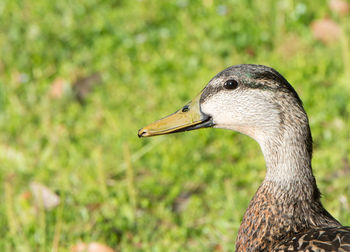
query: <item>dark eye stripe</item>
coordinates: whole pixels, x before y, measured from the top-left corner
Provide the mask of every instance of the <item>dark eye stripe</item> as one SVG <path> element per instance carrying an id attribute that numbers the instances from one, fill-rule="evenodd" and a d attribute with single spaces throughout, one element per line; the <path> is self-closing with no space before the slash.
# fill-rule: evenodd
<path id="1" fill-rule="evenodd" d="M 200 103 L 204 103 L 208 98 L 214 95 L 222 90 L 227 90 L 226 86 L 225 88 L 225 83 L 227 83 L 227 81 L 223 84 L 219 83 L 215 85 L 208 85 L 203 89 L 202 94 L 200 99 Z M 236 80 L 230 79 L 237 83 L 237 84 L 236 88 L 238 86 L 238 82 Z"/>
<path id="2" fill-rule="evenodd" d="M 224 89 L 225 88 L 221 85 L 219 85 L 215 87 L 211 86 L 208 86 L 204 89 L 200 99 L 200 103 L 204 103 L 206 99 L 207 99 L 212 96 Z"/>

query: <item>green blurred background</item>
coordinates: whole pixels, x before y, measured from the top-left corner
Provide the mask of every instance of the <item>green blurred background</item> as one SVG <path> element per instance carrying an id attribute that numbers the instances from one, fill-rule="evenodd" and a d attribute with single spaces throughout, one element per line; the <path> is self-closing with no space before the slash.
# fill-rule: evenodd
<path id="1" fill-rule="evenodd" d="M 350 225 L 350 52 L 350 20 L 349 9 L 334 7 L 334 1 L 238 1 L 188 0 L 160 1 L 86 0 L 82 1 L 2 0 L 0 4 L 0 216 L 0 251 L 78 251 L 75 244 L 97 242 L 119 251 L 232 251 L 240 222 L 248 203 L 264 177 L 265 170 L 263 157 L 257 143 L 245 136 L 225 130 L 209 129 L 148 139 L 137 139 L 137 132 L 139 128 L 176 110 L 197 94 L 216 73 L 231 65 L 243 63 L 265 64 L 273 67 L 288 79 L 298 92 L 309 115 L 314 141 L 314 172 L 321 190 L 325 207 L 344 224 Z M 33 184 L 44 186 L 50 196 L 42 198 Z M 60 203 L 47 206 L 49 198 L 59 199 Z"/>

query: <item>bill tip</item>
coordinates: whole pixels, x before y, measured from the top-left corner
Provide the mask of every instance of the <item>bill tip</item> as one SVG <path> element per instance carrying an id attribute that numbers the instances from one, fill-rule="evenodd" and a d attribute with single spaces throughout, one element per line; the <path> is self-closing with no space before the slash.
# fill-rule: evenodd
<path id="1" fill-rule="evenodd" d="M 139 128 L 138 135 L 139 139 L 140 138 L 144 136 L 146 134 L 146 130 L 143 129 L 145 128 L 141 128 L 140 130 Z"/>

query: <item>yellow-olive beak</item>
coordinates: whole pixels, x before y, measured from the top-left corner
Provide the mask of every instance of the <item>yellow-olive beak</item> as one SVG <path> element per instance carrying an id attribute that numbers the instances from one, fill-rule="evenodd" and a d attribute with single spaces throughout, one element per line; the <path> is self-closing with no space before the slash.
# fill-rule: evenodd
<path id="1" fill-rule="evenodd" d="M 211 117 L 201 112 L 200 106 L 200 102 L 201 92 L 199 95 L 181 109 L 172 114 L 153 123 L 143 128 L 138 131 L 138 137 L 147 137 L 159 135 L 169 134 L 177 132 L 187 131 L 201 128 L 210 127 L 214 125 L 212 121 Z"/>

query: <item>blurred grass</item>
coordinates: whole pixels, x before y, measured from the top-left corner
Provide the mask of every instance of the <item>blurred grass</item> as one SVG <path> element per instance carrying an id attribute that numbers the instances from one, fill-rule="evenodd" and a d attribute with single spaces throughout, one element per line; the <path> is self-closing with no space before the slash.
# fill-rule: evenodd
<path id="1" fill-rule="evenodd" d="M 232 250 L 240 221 L 249 201 L 265 175 L 264 161 L 258 145 L 248 137 L 224 130 L 204 130 L 169 136 L 139 140 L 136 135 L 139 128 L 176 110 L 198 93 L 216 73 L 231 65 L 243 63 L 265 64 L 274 67 L 288 79 L 300 94 L 310 118 L 315 147 L 313 165 L 326 208 L 344 224 L 350 225 L 350 113 L 349 16 L 339 16 L 328 9 L 328 1 L 186 1 L 112 1 L 90 0 L 81 1 L 3 0 L 0 5 L 0 176 L 2 183 L 0 211 L 0 251 L 65 251 L 78 242 L 100 241 L 119 251 L 193 251 Z M 312 20 L 328 16 L 339 23 L 343 32 L 341 38 L 330 45 L 325 45 L 313 38 L 310 28 Z M 31 181 L 42 183 L 61 196 L 61 205 L 50 211 L 35 207 L 32 198 L 26 196 Z M 75 100 L 72 85 L 78 78 L 99 72 L 103 79 L 87 97 L 83 105 Z M 64 80 L 63 94 L 56 98 L 51 95 L 52 85 L 59 78 Z"/>

